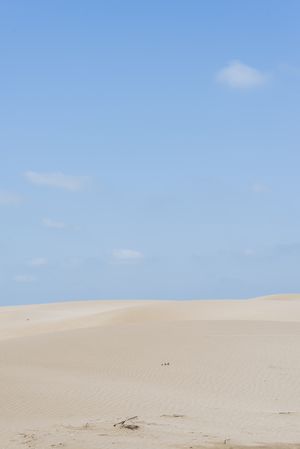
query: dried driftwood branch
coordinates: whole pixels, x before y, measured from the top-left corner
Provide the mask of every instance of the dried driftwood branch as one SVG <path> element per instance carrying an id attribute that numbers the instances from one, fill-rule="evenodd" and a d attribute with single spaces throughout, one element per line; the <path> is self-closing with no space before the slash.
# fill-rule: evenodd
<path id="1" fill-rule="evenodd" d="M 114 424 L 113 426 L 115 427 L 119 425 L 122 427 L 131 428 L 129 424 L 128 427 L 125 423 L 128 421 L 138 418 L 138 416 L 134 416 L 129 418 L 128 418 L 124 420 Z M 131 426 L 137 428 L 139 427 L 137 426 Z"/>

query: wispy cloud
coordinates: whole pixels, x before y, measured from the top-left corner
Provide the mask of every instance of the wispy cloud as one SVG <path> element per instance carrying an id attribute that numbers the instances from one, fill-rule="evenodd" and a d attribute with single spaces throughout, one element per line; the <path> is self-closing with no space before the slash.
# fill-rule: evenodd
<path id="1" fill-rule="evenodd" d="M 46 227 L 56 229 L 64 229 L 66 228 L 66 224 L 64 222 L 60 221 L 56 221 L 48 218 L 44 218 L 42 221 L 43 225 Z"/>
<path id="2" fill-rule="evenodd" d="M 256 182 L 252 184 L 251 189 L 254 193 L 259 194 L 269 193 L 270 192 L 270 188 L 265 184 L 260 182 Z"/>
<path id="3" fill-rule="evenodd" d="M 142 261 L 144 257 L 143 253 L 139 251 L 135 250 L 127 249 L 116 249 L 112 251 L 112 259 L 114 263 L 137 263 Z"/>
<path id="4" fill-rule="evenodd" d="M 38 258 L 31 259 L 28 263 L 29 266 L 35 267 L 39 267 L 46 266 L 48 264 L 48 260 L 46 258 L 42 257 L 36 257 Z"/>
<path id="5" fill-rule="evenodd" d="M 69 191 L 75 192 L 81 190 L 86 184 L 89 179 L 88 177 L 80 176 L 72 176 L 59 172 L 42 173 L 42 172 L 27 171 L 24 175 L 27 181 L 34 185 L 39 186 L 44 186 L 63 189 Z"/>
<path id="6" fill-rule="evenodd" d="M 22 274 L 24 275 L 18 275 L 14 276 L 13 280 L 17 283 L 29 284 L 35 282 L 36 282 L 37 278 L 34 276 L 26 274 Z"/>
<path id="7" fill-rule="evenodd" d="M 262 86 L 266 83 L 268 78 L 267 74 L 259 70 L 247 65 L 240 62 L 236 60 L 237 61 L 233 61 L 223 68 L 216 74 L 216 78 L 217 82 L 228 86 L 231 88 L 242 89 L 246 89 L 258 87 Z"/>
<path id="8" fill-rule="evenodd" d="M 0 205 L 15 205 L 20 203 L 22 199 L 20 196 L 12 192 L 7 191 L 3 190 L 0 190 Z"/>

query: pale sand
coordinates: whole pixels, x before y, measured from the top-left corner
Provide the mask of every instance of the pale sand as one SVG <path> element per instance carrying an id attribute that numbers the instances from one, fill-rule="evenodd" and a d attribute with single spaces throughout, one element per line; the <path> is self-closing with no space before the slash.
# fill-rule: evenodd
<path id="1" fill-rule="evenodd" d="M 99 449 L 113 447 L 121 449 L 226 447 L 241 445 L 256 445 L 283 448 L 300 447 L 300 295 L 283 295 L 240 301 L 94 301 L 0 308 L 0 449 L 19 448 L 44 449 L 48 448 Z M 136 431 L 112 424 L 137 414 L 137 419 L 127 422 L 139 426 Z"/>

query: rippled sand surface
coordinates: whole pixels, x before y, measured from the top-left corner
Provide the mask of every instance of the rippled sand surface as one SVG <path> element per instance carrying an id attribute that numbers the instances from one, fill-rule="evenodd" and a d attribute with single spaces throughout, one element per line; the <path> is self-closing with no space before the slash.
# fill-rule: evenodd
<path id="1" fill-rule="evenodd" d="M 114 447 L 120 449 L 230 447 L 235 448 L 249 446 L 288 449 L 300 449 L 300 295 L 282 295 L 237 301 L 90 301 L 0 308 L 0 448 L 48 449 L 52 448 L 95 449 Z"/>

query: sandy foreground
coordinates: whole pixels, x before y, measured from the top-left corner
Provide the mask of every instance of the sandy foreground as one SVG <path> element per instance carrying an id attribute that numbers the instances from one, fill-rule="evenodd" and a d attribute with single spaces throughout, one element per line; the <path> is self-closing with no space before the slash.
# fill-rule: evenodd
<path id="1" fill-rule="evenodd" d="M 239 301 L 89 301 L 0 308 L 0 449 L 19 448 L 48 449 L 52 448 L 89 449 L 115 448 L 119 449 L 200 448 L 204 447 L 223 448 L 250 446 L 288 448 L 300 448 L 300 295 L 282 295 Z M 117 423 L 131 417 L 135 418 L 114 426 Z"/>

